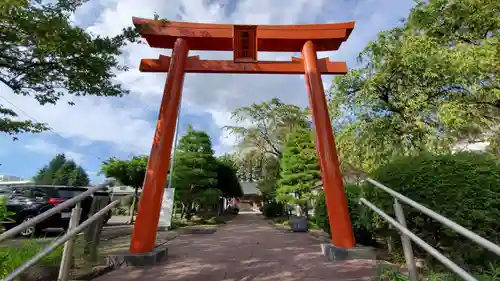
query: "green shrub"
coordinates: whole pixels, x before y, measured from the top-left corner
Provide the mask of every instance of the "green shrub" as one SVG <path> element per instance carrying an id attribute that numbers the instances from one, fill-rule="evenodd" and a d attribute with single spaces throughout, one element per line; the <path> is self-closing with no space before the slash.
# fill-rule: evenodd
<path id="1" fill-rule="evenodd" d="M 172 219 L 170 228 L 171 230 L 186 226 L 189 224 L 186 221 L 174 216 Z"/>
<path id="2" fill-rule="evenodd" d="M 263 207 L 263 215 L 267 218 L 272 218 L 279 217 L 284 215 L 284 208 L 283 204 L 274 201 L 270 201 L 272 202 L 265 203 Z"/>
<path id="3" fill-rule="evenodd" d="M 389 265 L 382 265 L 377 268 L 377 276 L 373 281 L 410 281 L 407 273 L 401 273 L 400 269 Z M 430 268 L 427 267 L 419 272 L 419 276 L 418 281 L 462 281 L 463 279 L 452 272 L 437 272 Z M 496 281 L 500 280 L 500 266 L 491 264 L 486 270 L 481 271 L 474 274 L 476 278 L 480 281 Z"/>
<path id="4" fill-rule="evenodd" d="M 400 158 L 378 169 L 374 173 L 373 178 L 408 197 L 489 240 L 496 244 L 500 244 L 500 177 L 500 166 L 496 160 L 486 154 L 470 153 L 458 153 L 453 155 L 434 155 L 426 154 L 417 156 Z M 485 267 L 487 262 L 498 258 L 457 233 L 451 229 L 423 214 L 419 211 L 403 204 L 408 227 L 413 232 L 427 242 L 444 253 L 461 266 L 468 266 L 470 270 Z M 367 186 L 370 190 L 369 200 L 394 218 L 393 203 L 393 198 L 383 191 Z M 377 215 L 372 222 L 377 231 L 379 237 L 388 233 L 394 236 L 393 242 L 400 243 L 399 235 L 394 231 L 388 232 L 387 224 Z M 422 251 L 419 255 L 426 256 Z M 437 264 L 434 259 L 428 259 Z M 395 248 L 400 249 L 398 243 Z M 415 247 L 417 251 L 421 249 Z"/>
<path id="5" fill-rule="evenodd" d="M 2 195 L 0 195 L 0 222 L 7 221 L 12 221 L 12 217 L 11 217 L 14 213 L 7 210 L 6 203 L 7 199 L 6 196 Z M 0 233 L 2 233 L 4 229 L 3 230 L 3 225 L 0 224 Z"/>
<path id="6" fill-rule="evenodd" d="M 40 243 L 36 241 L 28 241 L 23 243 L 19 246 L 14 247 L 0 247 L 0 279 L 5 277 L 27 261 L 43 250 L 47 245 L 44 243 Z M 38 264 L 45 265 L 59 265 L 62 257 L 62 247 L 60 247 L 55 250 L 43 258 Z"/>
<path id="7" fill-rule="evenodd" d="M 344 187 L 347 198 L 349 212 L 355 238 L 357 243 L 368 246 L 375 245 L 375 241 L 370 227 L 371 215 L 367 209 L 357 203 L 361 195 L 361 187 L 354 184 L 346 184 Z M 315 203 L 315 214 L 314 216 L 316 225 L 324 231 L 330 234 L 330 230 L 329 219 L 326 204 L 324 193 L 322 191 L 318 196 Z"/>
<path id="8" fill-rule="evenodd" d="M 320 192 L 317 197 L 315 201 L 314 208 L 314 216 L 315 222 L 318 227 L 324 231 L 329 234 L 331 234 L 327 209 L 325 196 L 323 192 Z"/>

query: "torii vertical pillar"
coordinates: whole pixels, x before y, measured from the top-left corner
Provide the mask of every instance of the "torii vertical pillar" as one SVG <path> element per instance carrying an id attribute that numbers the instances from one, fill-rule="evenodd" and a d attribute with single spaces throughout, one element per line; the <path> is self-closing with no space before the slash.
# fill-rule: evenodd
<path id="1" fill-rule="evenodd" d="M 319 158 L 323 184 L 329 219 L 332 237 L 332 242 L 335 246 L 345 248 L 351 248 L 355 247 L 355 242 L 349 215 L 346 196 L 344 190 L 338 157 L 334 140 L 323 86 L 320 72 L 318 66 L 317 52 L 313 41 L 306 41 L 302 50 L 302 55 L 304 59 L 305 79 L 316 135 L 316 145 Z"/>
<path id="2" fill-rule="evenodd" d="M 152 251 L 155 245 L 157 231 L 163 194 L 167 178 L 176 125 L 180 104 L 186 64 L 189 49 L 188 48 L 187 40 L 183 38 L 178 38 L 175 42 L 170 63 L 170 69 L 168 73 L 164 91 L 152 147 L 148 163 L 141 199 L 139 203 L 137 219 L 133 232 L 129 251 L 132 253 L 144 253 Z"/>

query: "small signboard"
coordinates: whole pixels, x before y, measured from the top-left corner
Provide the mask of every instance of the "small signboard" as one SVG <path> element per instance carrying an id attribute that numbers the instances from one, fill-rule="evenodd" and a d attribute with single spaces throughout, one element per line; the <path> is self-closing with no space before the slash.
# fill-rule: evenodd
<path id="1" fill-rule="evenodd" d="M 233 40 L 234 58 L 234 62 L 257 62 L 257 39 L 256 37 L 257 33 L 256 26 L 249 26 L 235 25 L 233 31 Z"/>
<path id="2" fill-rule="evenodd" d="M 158 227 L 162 229 L 166 229 L 170 227 L 171 225 L 171 221 L 173 210 L 174 197 L 175 189 L 173 188 L 165 188 L 163 195 L 162 204 L 160 212 Z"/>

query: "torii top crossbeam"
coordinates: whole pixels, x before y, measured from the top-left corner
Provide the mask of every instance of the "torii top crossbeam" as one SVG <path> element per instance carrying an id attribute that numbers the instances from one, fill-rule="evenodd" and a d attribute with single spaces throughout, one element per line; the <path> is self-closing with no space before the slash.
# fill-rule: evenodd
<path id="1" fill-rule="evenodd" d="M 302 58 L 294 58 L 290 61 L 257 61 L 257 55 L 259 51 L 268 52 L 300 52 L 306 41 L 312 41 L 317 51 L 327 51 L 338 50 L 342 42 L 347 40 L 354 27 L 354 22 L 310 25 L 247 25 L 213 24 L 182 22 L 176 22 L 138 18 L 133 18 L 133 23 L 151 47 L 172 49 L 177 38 L 184 38 L 188 40 L 190 50 L 214 51 L 234 51 L 234 60 L 201 60 L 198 56 L 190 57 L 186 63 L 185 72 L 190 73 L 255 73 L 278 74 L 304 74 Z M 159 59 L 142 59 L 140 69 L 144 72 L 168 72 L 170 62 L 170 58 L 161 55 Z M 327 57 L 318 61 L 318 66 L 322 74 L 344 74 L 348 71 L 345 62 L 330 62 Z"/>

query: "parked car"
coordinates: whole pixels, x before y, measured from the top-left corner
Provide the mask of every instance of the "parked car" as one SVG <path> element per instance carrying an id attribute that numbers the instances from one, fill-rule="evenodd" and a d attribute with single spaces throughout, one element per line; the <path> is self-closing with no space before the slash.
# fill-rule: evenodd
<path id="1" fill-rule="evenodd" d="M 6 206 L 8 211 L 15 213 L 11 216 L 10 221 L 2 222 L 6 230 L 10 229 L 24 222 L 29 220 L 63 202 L 84 192 L 88 189 L 84 187 L 54 186 L 38 186 L 14 186 L 10 187 L 10 194 L 6 195 L 8 197 Z M 50 228 L 62 228 L 66 230 L 69 226 L 69 221 L 73 207 L 69 207 L 34 226 L 29 227 L 19 234 L 22 236 L 27 237 L 38 234 L 45 229 Z M 81 201 L 82 211 L 80 221 L 81 222 L 87 219 L 92 205 L 93 197 L 90 196 Z M 112 213 L 109 212 L 105 221 L 106 223 Z M 108 195 L 108 202 L 110 201 Z"/>
<path id="2" fill-rule="evenodd" d="M 9 187 L 6 187 L 0 186 L 0 195 L 8 195 L 12 192 L 11 191 Z"/>

